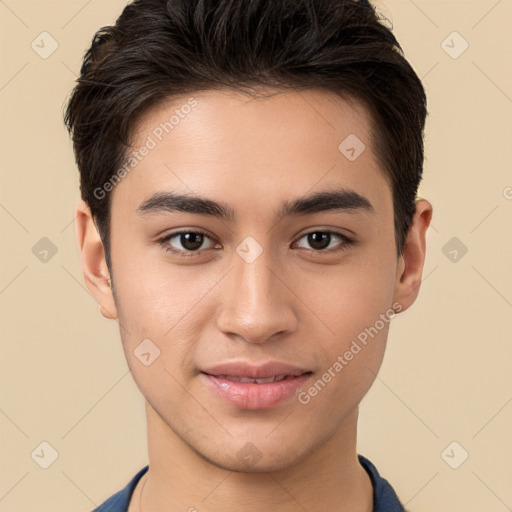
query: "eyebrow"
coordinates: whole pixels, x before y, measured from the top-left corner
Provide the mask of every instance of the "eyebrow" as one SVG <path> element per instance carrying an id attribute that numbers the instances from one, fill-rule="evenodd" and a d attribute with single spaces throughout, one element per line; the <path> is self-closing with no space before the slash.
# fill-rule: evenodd
<path id="1" fill-rule="evenodd" d="M 327 190 L 318 192 L 292 200 L 285 201 L 279 210 L 274 211 L 276 222 L 286 217 L 313 214 L 328 211 L 345 211 L 350 213 L 365 212 L 376 213 L 369 199 L 350 189 L 339 189 L 337 190 Z M 183 212 L 210 216 L 233 223 L 236 217 L 234 209 L 227 204 L 192 194 L 180 194 L 166 191 L 164 192 L 157 192 L 141 203 L 137 209 L 137 214 L 144 216 L 150 214 L 160 214 L 172 212 Z"/>

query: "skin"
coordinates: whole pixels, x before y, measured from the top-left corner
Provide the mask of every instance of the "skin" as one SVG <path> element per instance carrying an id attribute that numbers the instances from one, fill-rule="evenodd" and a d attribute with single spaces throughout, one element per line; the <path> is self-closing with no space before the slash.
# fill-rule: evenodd
<path id="1" fill-rule="evenodd" d="M 107 318 L 117 319 L 129 368 L 146 401 L 149 471 L 138 484 L 130 504 L 130 512 L 138 511 L 142 483 L 142 508 L 153 512 L 186 510 L 259 512 L 263 510 L 365 512 L 372 511 L 372 481 L 357 460 L 356 450 L 358 406 L 374 381 L 384 356 L 389 323 L 306 405 L 294 397 L 266 410 L 250 410 L 236 407 L 216 397 L 205 385 L 198 369 L 226 361 L 243 360 L 259 364 L 269 360 L 287 362 L 315 372 L 306 389 L 329 369 L 350 347 L 353 340 L 395 304 L 402 313 L 412 305 L 419 292 L 432 207 L 426 199 L 416 200 L 416 211 L 402 256 L 396 257 L 391 192 L 372 150 L 367 111 L 358 103 L 344 100 L 326 91 L 310 90 L 301 92 L 285 91 L 263 99 L 226 91 L 204 91 L 193 95 L 199 104 L 113 189 L 111 229 L 112 277 L 106 265 L 101 241 L 87 205 L 81 200 L 77 207 L 76 229 L 85 281 Z M 328 211 L 276 220 L 272 216 L 282 203 L 323 189 L 347 187 L 368 198 L 375 211 Z M 191 213 L 171 212 L 141 216 L 136 208 L 155 191 L 191 193 L 229 204 L 237 214 L 234 222 Z M 163 103 L 145 112 L 137 122 L 133 148 L 140 148 L 152 131 L 188 100 L 189 96 Z M 162 249 L 165 243 L 185 253 L 188 247 L 179 236 L 160 244 L 159 239 L 184 228 L 209 234 L 193 257 L 181 258 Z M 346 242 L 335 236 L 319 250 L 305 234 L 329 229 L 353 237 L 356 241 L 341 251 L 331 252 Z M 349 134 L 356 134 L 367 148 L 355 161 L 348 160 L 337 147 Z M 132 352 L 147 337 L 162 351 L 150 366 L 144 366 Z M 235 248 L 249 235 L 262 247 L 262 252 L 252 264 L 241 258 Z M 250 441 L 261 457 L 248 468 L 237 452 Z"/>

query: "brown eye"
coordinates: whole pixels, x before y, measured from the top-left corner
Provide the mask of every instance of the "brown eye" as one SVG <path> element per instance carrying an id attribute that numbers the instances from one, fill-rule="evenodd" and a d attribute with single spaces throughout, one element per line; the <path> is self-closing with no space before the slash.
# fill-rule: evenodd
<path id="1" fill-rule="evenodd" d="M 196 253 L 200 253 L 203 250 L 210 247 L 202 247 L 206 238 L 212 240 L 207 234 L 199 231 L 181 231 L 168 235 L 159 241 L 165 250 L 176 254 L 180 256 L 192 256 Z M 174 239 L 175 241 L 171 243 Z"/>
<path id="2" fill-rule="evenodd" d="M 182 233 L 178 235 L 179 241 L 184 249 L 194 251 L 200 248 L 203 242 L 204 235 L 197 233 Z"/>
<path id="3" fill-rule="evenodd" d="M 303 235 L 300 239 L 306 238 L 307 243 L 310 245 L 312 251 L 323 252 L 334 252 L 345 249 L 352 244 L 352 240 L 343 234 L 331 231 L 322 231 L 318 230 Z M 337 239 L 342 241 L 342 243 L 334 244 L 335 248 L 337 246 L 339 247 L 332 249 L 331 242 Z"/>

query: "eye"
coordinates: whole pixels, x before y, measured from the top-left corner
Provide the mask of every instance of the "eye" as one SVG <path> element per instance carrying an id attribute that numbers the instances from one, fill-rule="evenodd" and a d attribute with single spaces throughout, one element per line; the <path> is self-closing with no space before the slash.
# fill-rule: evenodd
<path id="1" fill-rule="evenodd" d="M 353 240 L 341 233 L 327 230 L 328 231 L 317 230 L 304 234 L 299 240 L 306 238 L 308 243 L 313 248 L 309 251 L 318 252 L 323 252 L 330 253 L 337 252 L 341 250 L 345 250 L 353 244 Z M 343 242 L 336 247 L 338 248 L 332 249 L 331 243 L 334 237 Z"/>
<path id="2" fill-rule="evenodd" d="M 164 250 L 172 253 L 180 257 L 189 257 L 197 255 L 202 251 L 215 245 L 213 243 L 208 247 L 202 247 L 205 239 L 212 241 L 212 237 L 201 231 L 189 231 L 183 230 L 168 235 L 158 241 Z M 311 245 L 312 249 L 304 249 L 317 253 L 323 252 L 329 254 L 348 249 L 353 244 L 353 240 L 341 233 L 327 230 L 316 230 L 303 235 L 299 240 L 306 238 L 307 243 Z M 331 243 L 336 238 L 342 242 L 338 244 L 338 247 L 333 249 Z M 174 243 L 171 242 L 176 239 Z M 175 247 L 177 245 L 182 247 Z"/>
<path id="3" fill-rule="evenodd" d="M 197 253 L 205 249 L 202 245 L 203 245 L 205 238 L 212 240 L 207 234 L 201 231 L 179 231 L 166 236 L 158 241 L 164 250 L 182 257 L 194 256 Z M 175 248 L 171 242 L 173 239 L 177 239 L 177 245 L 182 247 Z"/>

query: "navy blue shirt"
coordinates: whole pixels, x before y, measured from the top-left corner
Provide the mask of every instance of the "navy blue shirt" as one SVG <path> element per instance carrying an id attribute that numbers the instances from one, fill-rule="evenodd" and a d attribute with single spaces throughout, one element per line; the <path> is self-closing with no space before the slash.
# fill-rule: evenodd
<path id="1" fill-rule="evenodd" d="M 373 486 L 373 501 L 374 503 L 373 512 L 406 512 L 388 481 L 380 476 L 376 468 L 369 460 L 362 456 L 358 455 L 359 462 L 369 475 Z M 125 487 L 109 498 L 92 512 L 127 512 L 131 496 L 135 488 L 137 483 L 150 467 L 147 465 L 139 471 Z"/>

